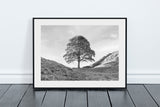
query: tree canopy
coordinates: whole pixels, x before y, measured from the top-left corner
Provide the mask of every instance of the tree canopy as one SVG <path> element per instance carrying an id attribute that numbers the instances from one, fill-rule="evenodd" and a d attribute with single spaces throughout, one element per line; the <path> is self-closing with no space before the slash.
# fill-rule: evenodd
<path id="1" fill-rule="evenodd" d="M 90 47 L 90 44 L 88 40 L 84 37 L 80 35 L 76 36 L 70 39 L 68 45 L 67 43 L 67 48 L 65 50 L 66 52 L 64 56 L 63 56 L 66 62 L 69 63 L 76 61 L 78 62 L 78 68 L 80 68 L 80 62 L 94 61 L 93 56 L 94 58 L 95 54 L 94 49 L 93 51 Z"/>

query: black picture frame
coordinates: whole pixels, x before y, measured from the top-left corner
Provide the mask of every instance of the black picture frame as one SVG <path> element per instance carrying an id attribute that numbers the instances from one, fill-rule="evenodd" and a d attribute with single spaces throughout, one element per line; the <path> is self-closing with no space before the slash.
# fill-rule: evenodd
<path id="1" fill-rule="evenodd" d="M 46 89 L 44 90 L 55 89 L 72 89 L 70 88 L 79 89 L 83 89 L 81 88 L 90 89 L 105 89 L 103 88 L 108 89 L 126 89 L 127 85 L 127 18 L 125 17 L 36 17 L 32 18 L 33 36 L 33 88 L 36 90 L 42 90 Z M 35 84 L 35 62 L 36 64 L 35 57 L 35 40 L 36 42 L 35 37 L 35 20 L 39 19 L 37 20 L 42 19 L 50 19 L 48 20 L 53 19 L 99 19 L 103 20 L 104 19 L 114 19 L 112 20 L 116 19 L 115 20 L 117 19 L 121 19 L 125 21 L 125 42 L 124 40 L 125 44 L 125 48 L 124 46 L 125 50 L 124 48 L 125 52 L 125 72 L 124 70 L 125 76 L 125 86 L 123 87 L 105 87 L 107 86 L 101 87 L 36 87 Z"/>

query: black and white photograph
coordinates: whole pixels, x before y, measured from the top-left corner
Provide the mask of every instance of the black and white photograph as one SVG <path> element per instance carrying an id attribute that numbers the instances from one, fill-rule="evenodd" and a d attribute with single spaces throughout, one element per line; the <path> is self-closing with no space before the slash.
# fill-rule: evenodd
<path id="1" fill-rule="evenodd" d="M 119 72 L 118 68 L 119 64 L 118 51 L 119 51 L 118 46 L 118 26 L 53 26 L 47 25 L 49 26 L 43 25 L 45 26 L 41 26 L 41 80 L 45 81 L 62 80 L 109 80 L 107 81 L 114 80 L 118 80 Z"/>
<path id="2" fill-rule="evenodd" d="M 87 87 L 90 83 L 89 87 L 102 87 L 105 83 L 105 87 L 116 87 L 121 85 L 116 85 L 119 81 L 122 82 L 122 87 L 125 85 L 125 42 L 125 19 L 118 19 L 118 21 L 115 19 L 93 19 L 49 19 L 34 19 L 34 50 L 35 48 L 34 57 L 35 57 L 34 64 L 34 79 L 35 83 L 40 84 L 40 87 L 47 87 Z M 98 85 L 93 83 L 100 83 Z M 115 85 L 111 84 L 115 82 Z M 36 82 L 38 78 L 38 82 Z M 85 86 L 85 82 L 87 83 Z M 79 82 L 79 86 L 77 85 Z"/>

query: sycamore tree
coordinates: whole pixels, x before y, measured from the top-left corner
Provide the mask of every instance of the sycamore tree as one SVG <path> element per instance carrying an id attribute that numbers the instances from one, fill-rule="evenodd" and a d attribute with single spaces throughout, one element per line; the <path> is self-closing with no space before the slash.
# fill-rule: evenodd
<path id="1" fill-rule="evenodd" d="M 63 56 L 65 60 L 67 63 L 71 63 L 75 61 L 78 63 L 78 68 L 80 68 L 80 63 L 83 62 L 94 61 L 93 57 L 95 57 L 95 53 L 94 50 L 91 49 L 89 41 L 84 37 L 80 35 L 78 36 L 76 36 L 70 39 L 68 45 L 67 43 L 67 48 L 65 50 L 66 52 L 64 56 Z"/>

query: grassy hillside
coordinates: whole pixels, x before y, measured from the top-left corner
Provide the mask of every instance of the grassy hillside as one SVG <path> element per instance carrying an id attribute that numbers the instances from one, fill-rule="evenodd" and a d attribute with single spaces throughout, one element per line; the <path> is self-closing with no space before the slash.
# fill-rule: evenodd
<path id="1" fill-rule="evenodd" d="M 41 58 L 41 80 L 65 80 L 69 79 L 70 72 L 74 72 L 73 71 L 72 69 L 65 66 L 61 64 L 54 61 L 49 60 L 44 58 Z"/>
<path id="2" fill-rule="evenodd" d="M 76 72 L 72 69 L 61 64 L 54 61 L 43 58 L 41 58 L 41 80 L 79 80 L 80 78 L 83 79 L 85 78 L 83 78 L 84 76 L 85 75 L 80 72 Z"/>
<path id="3" fill-rule="evenodd" d="M 106 61 L 105 59 L 108 57 L 102 58 L 104 59 L 98 62 L 99 63 L 95 67 L 85 68 L 79 68 L 81 69 L 76 68 L 72 68 L 72 69 L 54 61 L 43 58 L 41 58 L 41 80 L 45 81 L 62 80 L 108 80 L 106 81 L 114 80 L 118 80 L 118 68 L 119 68 L 118 64 L 118 60 L 114 60 L 114 61 L 107 62 L 107 66 L 104 66 Z M 103 65 L 102 67 L 96 67 L 99 66 L 101 65 L 99 64 L 104 64 Z M 109 65 L 111 66 L 108 66 Z"/>
<path id="4" fill-rule="evenodd" d="M 114 80 L 118 80 L 118 66 L 113 66 L 115 67 L 106 67 L 92 68 L 83 68 L 79 69 L 75 68 L 74 69 L 73 68 L 74 72 L 73 74 L 75 75 L 79 74 L 83 74 L 83 78 L 77 77 L 79 81 L 80 80 L 109 80 L 107 81 Z"/>
<path id="5" fill-rule="evenodd" d="M 93 63 L 92 65 L 86 66 L 83 68 L 92 68 L 105 67 L 111 67 L 115 65 L 118 65 L 119 63 L 119 52 L 117 51 L 110 53 L 103 57 L 99 60 Z"/>

